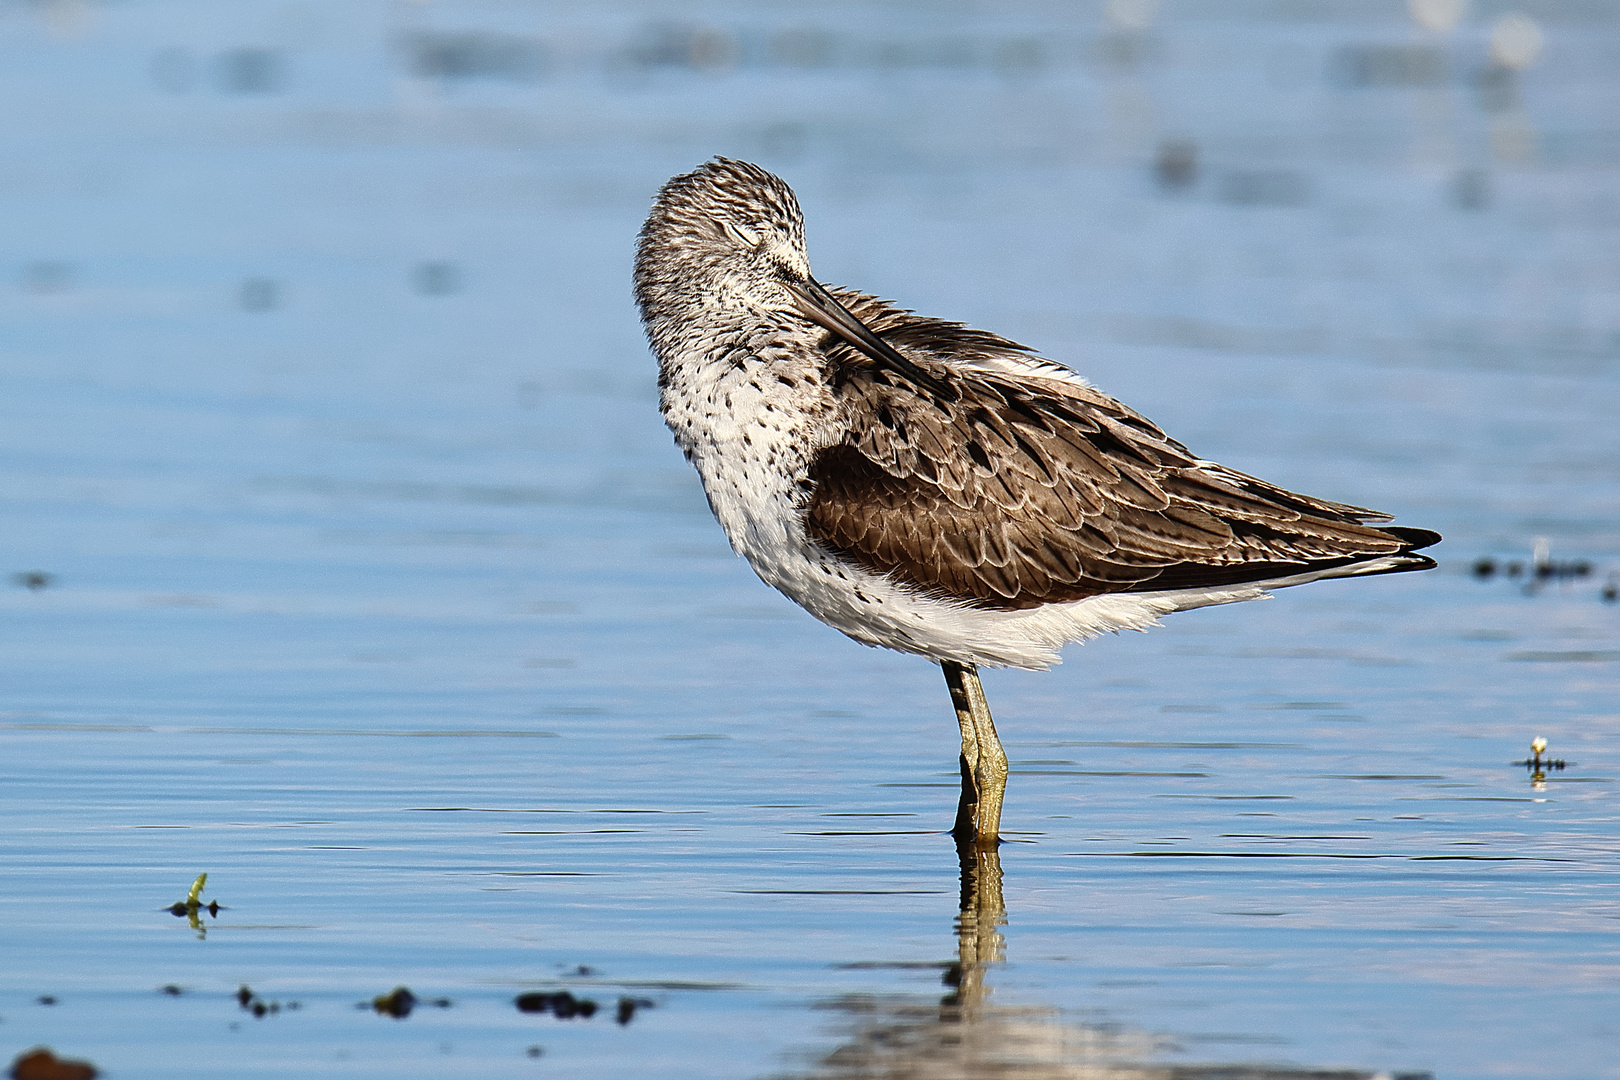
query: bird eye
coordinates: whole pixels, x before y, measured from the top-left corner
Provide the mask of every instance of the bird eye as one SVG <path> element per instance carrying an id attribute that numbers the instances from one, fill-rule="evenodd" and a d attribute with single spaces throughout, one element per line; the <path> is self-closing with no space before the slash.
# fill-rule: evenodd
<path id="1" fill-rule="evenodd" d="M 724 231 L 728 233 L 732 238 L 745 246 L 757 248 L 763 242 L 753 231 L 738 223 L 721 217 L 719 222 Z"/>

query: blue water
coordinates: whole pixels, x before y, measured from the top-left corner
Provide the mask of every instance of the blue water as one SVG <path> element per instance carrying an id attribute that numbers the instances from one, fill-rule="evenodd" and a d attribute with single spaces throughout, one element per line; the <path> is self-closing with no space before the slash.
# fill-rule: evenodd
<path id="1" fill-rule="evenodd" d="M 0 9 L 0 570 L 9 576 L 0 603 L 0 1060 L 42 1043 L 118 1078 L 343 1076 L 966 1077 L 1289 1075 L 1317 1068 L 1456 1078 L 1615 1078 L 1620 1008 L 1620 610 L 1600 593 L 1620 565 L 1620 8 L 1567 1 L 1536 5 L 1542 54 L 1519 76 L 1489 69 L 1490 5 L 1448 35 L 1416 29 L 1400 4 L 1167 4 L 1144 30 L 1091 5 L 575 6 L 454 0 L 313 4 L 58 0 Z M 954 722 L 937 668 L 849 643 L 764 587 L 730 552 L 658 417 L 652 369 L 627 292 L 633 235 L 659 182 L 719 152 L 761 161 L 798 188 L 817 275 L 1007 334 L 1071 364 L 1206 456 L 1309 493 L 1383 509 L 1447 535 L 1436 572 L 1320 585 L 1071 649 L 1054 673 L 986 673 L 985 685 L 1012 760 L 998 958 L 946 1008 L 958 948 Z M 1538 537 L 1554 562 L 1593 568 L 1564 581 L 1472 575 L 1477 558 L 1528 567 Z M 564 989 L 601 1007 L 590 1019 L 519 1013 L 518 993 Z M 193 927 L 166 911 L 203 871 L 222 910 Z M 1569 766 L 1535 784 L 1518 762 L 1537 735 Z M 428 1002 L 398 1021 L 369 1003 L 400 984 Z M 278 1010 L 257 1018 L 234 997 L 243 984 Z M 618 999 L 654 1003 L 616 1024 Z M 1195 146 L 1182 173 L 1166 140 Z"/>

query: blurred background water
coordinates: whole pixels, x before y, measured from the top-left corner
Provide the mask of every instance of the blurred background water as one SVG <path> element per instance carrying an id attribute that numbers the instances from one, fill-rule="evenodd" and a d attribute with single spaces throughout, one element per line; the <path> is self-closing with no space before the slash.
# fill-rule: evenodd
<path id="1" fill-rule="evenodd" d="M 1620 441 L 1620 6 L 1608 0 L 1110 0 L 1106 3 L 553 4 L 529 0 L 7 0 L 0 15 L 0 665 L 0 1059 L 42 1043 L 118 1077 L 450 1076 L 1609 1077 L 1620 1075 L 1620 843 L 1613 786 L 1620 755 Z M 1271 602 L 1182 614 L 1154 633 L 1071 648 L 1063 669 L 985 678 L 1012 759 L 1001 941 L 982 920 L 983 987 L 958 988 L 955 728 L 937 668 L 851 644 L 763 586 L 732 556 L 658 418 L 653 370 L 628 295 L 633 236 L 659 183 L 717 153 L 758 160 L 798 188 L 818 276 L 1004 333 L 1074 366 L 1206 456 L 1312 494 L 1380 508 L 1446 534 L 1438 572 L 1290 590 Z M 167 911 L 201 871 L 223 909 L 193 928 Z M 518 1011 L 517 994 L 566 992 L 601 1006 L 592 1018 Z M 1515 764 L 1539 735 L 1570 766 L 1535 783 Z M 405 1019 L 376 1015 L 370 1000 L 403 983 L 424 1002 Z"/>

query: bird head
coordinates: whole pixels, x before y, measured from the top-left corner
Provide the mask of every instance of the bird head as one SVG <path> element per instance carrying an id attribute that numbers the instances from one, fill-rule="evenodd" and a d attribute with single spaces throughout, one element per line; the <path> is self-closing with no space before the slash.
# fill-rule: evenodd
<path id="1" fill-rule="evenodd" d="M 758 314 L 795 311 L 793 287 L 812 278 L 805 249 L 802 216 L 795 194 L 780 178 L 751 163 L 718 157 L 690 172 L 673 178 L 662 187 L 639 238 L 635 278 L 637 299 L 648 323 L 677 309 L 743 308 Z"/>
<path id="2" fill-rule="evenodd" d="M 812 276 L 804 242 L 803 218 L 795 195 L 783 180 L 751 163 L 717 157 L 691 172 L 672 178 L 660 191 L 639 237 L 635 274 L 635 295 L 655 350 L 667 361 L 666 344 L 701 337 L 702 326 L 743 320 L 778 322 L 785 316 L 816 325 L 853 345 L 874 363 L 949 398 L 955 394 L 937 378 L 897 352 L 839 302 Z"/>

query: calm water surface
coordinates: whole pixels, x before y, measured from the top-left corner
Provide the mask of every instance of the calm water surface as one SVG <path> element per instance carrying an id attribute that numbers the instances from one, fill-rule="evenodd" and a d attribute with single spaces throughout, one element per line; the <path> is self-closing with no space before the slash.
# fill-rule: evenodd
<path id="1" fill-rule="evenodd" d="M 1620 563 L 1619 10 L 1600 4 L 1538 4 L 1541 55 L 1522 75 L 1490 67 L 1491 4 L 1448 34 L 1417 29 L 1400 4 L 1168 4 L 1144 27 L 1142 5 L 868 6 L 429 4 L 126 3 L 18 5 L 2 10 L 0 569 L 17 577 L 0 594 L 0 1059 L 43 1043 L 119 1077 L 1291 1077 L 1295 1075 L 1614 1078 L 1620 1030 L 1620 609 L 1599 594 Z M 658 418 L 652 370 L 627 294 L 632 237 L 659 182 L 717 152 L 761 160 L 799 188 L 818 275 L 1011 335 L 1076 366 L 1205 455 L 1313 494 L 1382 508 L 1446 534 L 1437 572 L 1313 587 L 1084 646 L 1054 673 L 985 676 L 1013 766 L 1001 863 L 962 883 L 952 844 L 956 731 L 937 668 L 849 643 L 764 587 L 732 556 Z M 1528 564 L 1536 538 L 1593 573 L 1540 586 L 1470 573 L 1476 558 Z M 601 1007 L 590 1019 L 519 1012 L 517 994 L 566 991 Z M 202 871 L 223 909 L 194 928 L 166 911 Z M 1570 767 L 1536 784 L 1515 764 L 1539 734 Z M 370 1000 L 404 984 L 423 1001 L 406 1019 L 377 1015 Z"/>

